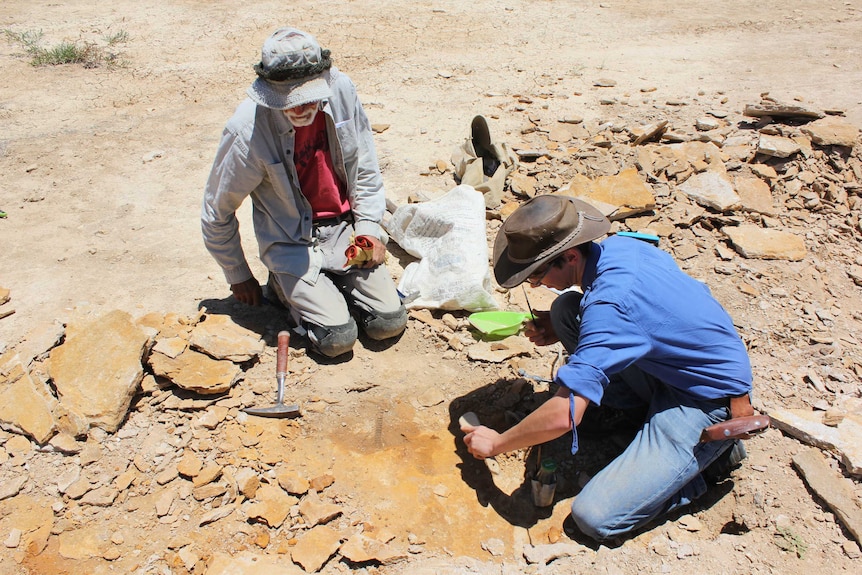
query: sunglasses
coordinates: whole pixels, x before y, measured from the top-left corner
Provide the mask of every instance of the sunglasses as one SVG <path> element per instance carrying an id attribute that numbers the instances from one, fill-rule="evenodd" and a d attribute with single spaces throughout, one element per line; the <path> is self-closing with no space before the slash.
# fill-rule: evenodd
<path id="1" fill-rule="evenodd" d="M 551 260 L 544 265 L 538 268 L 531 274 L 527 277 L 527 281 L 533 286 L 537 286 L 541 284 L 547 274 L 550 270 L 557 262 L 560 258 L 558 257 Z"/>

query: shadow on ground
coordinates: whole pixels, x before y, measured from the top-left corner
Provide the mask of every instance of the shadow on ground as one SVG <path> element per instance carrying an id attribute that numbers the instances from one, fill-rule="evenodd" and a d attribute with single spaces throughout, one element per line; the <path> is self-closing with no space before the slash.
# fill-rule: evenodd
<path id="1" fill-rule="evenodd" d="M 509 524 L 529 528 L 551 515 L 553 507 L 538 508 L 533 504 L 531 496 L 531 480 L 542 458 L 551 457 L 557 464 L 557 485 L 554 502 L 575 497 L 586 483 L 623 451 L 633 438 L 643 419 L 640 415 L 591 406 L 578 429 L 580 449 L 575 455 L 571 454 L 571 435 L 567 433 L 554 440 L 526 450 L 522 458 L 521 483 L 510 494 L 500 490 L 487 462 L 476 459 L 467 451 L 458 419 L 466 412 L 475 412 L 482 424 L 499 432 L 509 429 L 553 395 L 557 387 L 538 392 L 525 378 L 499 380 L 453 400 L 449 409 L 449 430 L 455 439 L 455 450 L 460 460 L 461 479 L 475 491 L 478 502 L 483 506 L 490 506 Z M 705 496 L 690 506 L 660 518 L 631 534 L 602 544 L 613 547 L 668 521 L 674 521 L 681 516 L 713 506 L 733 489 L 733 482 L 728 480 L 711 487 Z M 568 537 L 590 547 L 599 545 L 580 533 L 569 516 L 562 527 Z M 726 532 L 732 532 L 737 526 L 727 525 Z M 499 473 L 517 473 L 510 468 Z"/>
<path id="2" fill-rule="evenodd" d="M 540 508 L 533 504 L 531 494 L 531 481 L 541 459 L 551 457 L 557 464 L 557 484 L 554 501 L 575 497 L 588 478 L 594 475 L 620 453 L 633 436 L 632 432 L 605 434 L 581 434 L 580 450 L 573 456 L 571 452 L 571 434 L 565 434 L 557 439 L 526 450 L 524 454 L 519 486 L 509 494 L 500 489 L 487 463 L 476 459 L 467 451 L 458 420 L 465 412 L 474 412 L 483 424 L 499 432 L 509 429 L 553 395 L 555 389 L 536 391 L 532 384 L 523 378 L 499 380 L 453 400 L 449 408 L 450 415 L 449 430 L 455 439 L 455 450 L 461 461 L 459 465 L 463 481 L 475 491 L 478 502 L 484 506 L 490 506 L 510 524 L 528 528 L 551 515 L 554 506 Z"/>

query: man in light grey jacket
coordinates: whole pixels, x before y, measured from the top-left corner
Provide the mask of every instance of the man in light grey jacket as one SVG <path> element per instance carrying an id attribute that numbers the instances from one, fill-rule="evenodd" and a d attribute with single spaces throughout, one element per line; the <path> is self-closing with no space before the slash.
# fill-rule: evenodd
<path id="1" fill-rule="evenodd" d="M 256 306 L 263 301 L 262 288 L 250 270 L 241 245 L 236 211 L 247 196 L 252 198 L 254 227 L 262 262 L 270 272 L 268 287 L 290 311 L 292 319 L 306 330 L 313 349 L 330 358 L 351 351 L 361 326 L 370 339 L 383 340 L 400 335 L 406 326 L 407 314 L 384 262 L 388 237 L 380 225 L 385 209 L 385 194 L 370 126 L 352 81 L 332 65 L 329 50 L 323 50 L 311 34 L 292 28 L 279 28 L 264 42 L 260 64 L 254 65 L 258 76 L 225 128 L 206 187 L 202 210 L 202 228 L 205 245 L 222 269 L 237 301 Z"/>

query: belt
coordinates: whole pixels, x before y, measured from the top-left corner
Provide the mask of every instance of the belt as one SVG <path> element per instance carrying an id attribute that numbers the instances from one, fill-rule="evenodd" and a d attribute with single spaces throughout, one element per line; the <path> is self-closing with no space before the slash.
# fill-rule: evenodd
<path id="1" fill-rule="evenodd" d="M 318 219 L 313 221 L 313 225 L 316 227 L 329 226 L 337 225 L 343 222 L 348 222 L 352 223 L 354 220 L 353 213 L 349 211 L 341 215 Z"/>
<path id="2" fill-rule="evenodd" d="M 707 427 L 703 429 L 700 440 L 702 442 L 733 439 L 747 439 L 766 430 L 770 424 L 770 419 L 767 415 L 755 413 L 751 405 L 749 393 L 741 396 L 729 398 L 730 419 Z"/>

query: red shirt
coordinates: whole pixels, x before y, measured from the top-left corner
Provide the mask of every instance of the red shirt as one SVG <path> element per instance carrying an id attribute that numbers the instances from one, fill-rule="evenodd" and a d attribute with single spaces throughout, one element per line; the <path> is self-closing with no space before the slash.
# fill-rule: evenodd
<path id="1" fill-rule="evenodd" d="M 333 163 L 328 143 L 325 114 L 321 111 L 316 116 L 312 124 L 307 127 L 296 127 L 294 161 L 299 179 L 300 190 L 311 204 L 314 220 L 339 216 L 351 210 L 344 185 L 339 181 L 334 170 Z"/>

